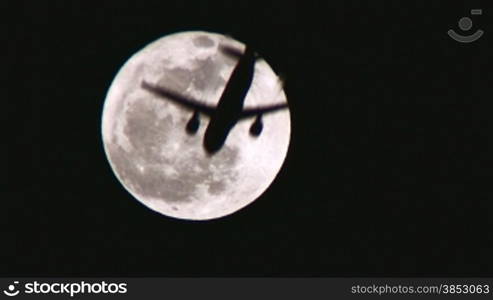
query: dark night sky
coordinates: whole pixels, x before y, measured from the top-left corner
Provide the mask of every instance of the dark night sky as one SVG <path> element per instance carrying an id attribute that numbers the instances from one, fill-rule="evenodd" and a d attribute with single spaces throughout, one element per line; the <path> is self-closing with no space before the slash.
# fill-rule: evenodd
<path id="1" fill-rule="evenodd" d="M 7 86 L 5 115 L 7 122 L 7 189 L 0 208 L 1 247 L 0 276 L 435 276 L 477 276 L 493 274 L 493 197 L 492 184 L 493 166 L 492 69 L 492 27 L 486 2 L 474 1 L 454 6 L 447 1 L 359 1 L 301 1 L 297 4 L 281 1 L 256 5 L 248 1 L 186 3 L 182 1 L 104 1 L 96 6 L 80 1 L 10 1 L 6 11 Z M 104 154 L 99 130 L 105 93 L 119 68 L 135 52 L 160 36 L 184 30 L 204 30 L 232 35 L 236 39 L 253 45 L 277 72 L 287 75 L 286 91 L 291 108 L 292 138 L 286 164 L 269 190 L 253 204 L 231 216 L 208 222 L 186 222 L 161 216 L 136 202 L 114 177 Z M 484 8 L 485 14 L 474 18 L 474 30 L 481 27 L 487 34 L 474 44 L 464 45 L 452 41 L 445 33 L 473 8 Z"/>

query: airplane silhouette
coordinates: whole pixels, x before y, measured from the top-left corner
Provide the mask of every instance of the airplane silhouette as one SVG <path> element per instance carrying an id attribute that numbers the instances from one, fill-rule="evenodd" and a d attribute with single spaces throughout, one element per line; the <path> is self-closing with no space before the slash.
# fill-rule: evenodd
<path id="1" fill-rule="evenodd" d="M 217 105 L 214 107 L 192 98 L 183 96 L 166 88 L 150 84 L 143 80 L 140 87 L 160 97 L 165 98 L 184 107 L 194 111 L 193 115 L 187 124 L 186 128 L 187 134 L 196 134 L 200 125 L 200 113 L 210 116 L 210 120 L 205 132 L 203 142 L 204 148 L 208 154 L 212 155 L 221 149 L 225 142 L 229 133 L 239 120 L 257 116 L 255 120 L 252 124 L 249 131 L 251 136 L 258 137 L 263 130 L 262 115 L 289 107 L 284 103 L 262 107 L 248 108 L 244 108 L 244 101 L 249 90 L 253 79 L 255 63 L 258 57 L 248 45 L 242 54 L 236 49 L 228 47 L 222 47 L 223 54 L 240 58 L 234 69 L 224 89 Z"/>

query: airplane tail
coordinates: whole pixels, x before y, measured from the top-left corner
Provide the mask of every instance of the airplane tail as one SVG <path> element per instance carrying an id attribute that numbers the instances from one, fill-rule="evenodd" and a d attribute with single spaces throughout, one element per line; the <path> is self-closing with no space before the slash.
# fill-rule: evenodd
<path id="1" fill-rule="evenodd" d="M 246 46 L 244 51 L 241 50 L 235 47 L 228 45 L 221 45 L 219 48 L 221 52 L 227 56 L 228 56 L 235 59 L 239 59 L 243 56 L 249 54 L 255 56 L 256 58 L 260 58 L 257 53 L 252 50 L 249 46 Z"/>
<path id="2" fill-rule="evenodd" d="M 232 58 L 239 59 L 243 55 L 243 51 L 237 48 L 231 46 L 221 45 L 219 48 L 222 53 Z"/>

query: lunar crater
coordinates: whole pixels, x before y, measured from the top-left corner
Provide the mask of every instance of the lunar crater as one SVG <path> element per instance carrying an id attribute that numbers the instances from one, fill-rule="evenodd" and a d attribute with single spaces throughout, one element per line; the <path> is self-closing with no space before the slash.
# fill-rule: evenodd
<path id="1" fill-rule="evenodd" d="M 214 46 L 215 45 L 214 40 L 213 40 L 208 37 L 204 35 L 203 36 L 199 36 L 193 39 L 193 41 L 194 45 L 198 47 L 209 48 Z"/>

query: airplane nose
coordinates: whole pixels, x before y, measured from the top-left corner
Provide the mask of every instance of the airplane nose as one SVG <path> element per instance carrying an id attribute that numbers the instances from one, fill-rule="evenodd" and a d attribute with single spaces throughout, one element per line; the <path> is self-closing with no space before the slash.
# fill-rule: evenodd
<path id="1" fill-rule="evenodd" d="M 204 140 L 204 145 L 203 145 L 205 150 L 208 155 L 213 155 L 218 152 L 221 148 L 222 147 L 218 144 L 205 141 Z"/>
<path id="2" fill-rule="evenodd" d="M 227 138 L 229 132 L 232 126 L 230 124 L 210 123 L 204 135 L 203 144 L 204 148 L 209 155 L 211 155 L 219 151 L 224 145 Z"/>

